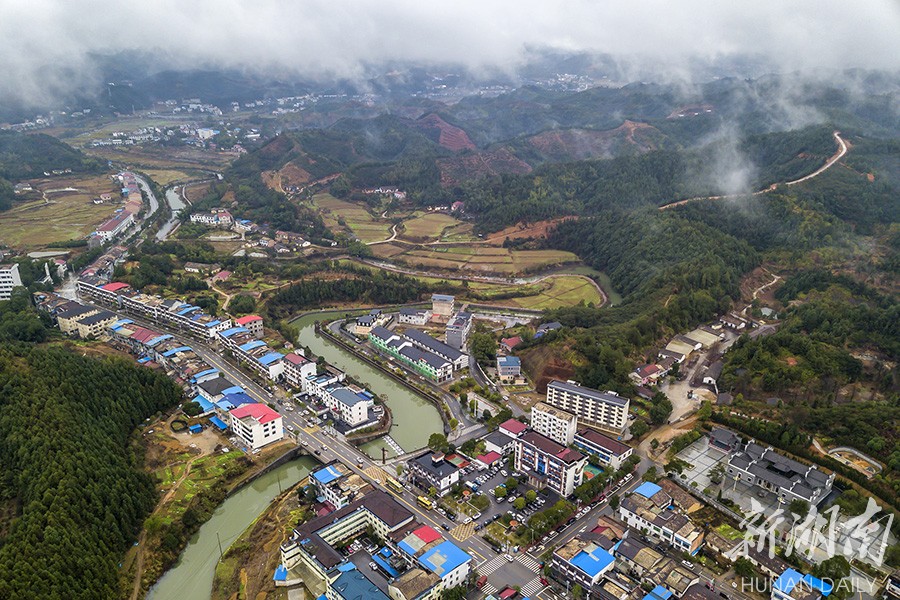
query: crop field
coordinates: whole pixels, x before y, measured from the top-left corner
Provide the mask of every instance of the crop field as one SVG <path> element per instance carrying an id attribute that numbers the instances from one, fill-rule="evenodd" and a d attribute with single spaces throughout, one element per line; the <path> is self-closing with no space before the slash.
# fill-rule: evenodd
<path id="1" fill-rule="evenodd" d="M 0 214 L 0 242 L 18 248 L 29 248 L 44 247 L 57 242 L 82 238 L 95 230 L 96 226 L 111 217 L 119 205 L 114 203 L 93 204 L 92 200 L 102 193 L 112 192 L 118 198 L 117 189 L 106 175 L 86 178 L 55 178 L 33 183 L 36 189 L 42 191 L 45 198 L 15 204 L 13 208 Z"/>
<path id="2" fill-rule="evenodd" d="M 199 178 L 184 171 L 163 169 L 145 169 L 143 172 L 149 176 L 154 181 L 158 184 L 164 187 L 176 181 L 186 181 Z"/>
<path id="3" fill-rule="evenodd" d="M 358 205 L 335 198 L 328 193 L 313 196 L 313 203 L 318 209 L 326 225 L 333 231 L 348 231 L 364 242 L 380 241 L 389 238 L 391 225 L 389 222 L 375 219 L 367 210 Z"/>
<path id="4" fill-rule="evenodd" d="M 586 304 L 593 302 L 596 306 L 602 304 L 602 296 L 590 281 L 582 277 L 565 275 L 550 278 L 541 282 L 546 287 L 537 295 L 499 301 L 495 303 L 539 310 L 578 305 L 582 300 Z"/>
<path id="5" fill-rule="evenodd" d="M 393 259 L 413 267 L 432 268 L 456 270 L 460 269 L 480 273 L 495 273 L 505 275 L 525 273 L 543 268 L 579 261 L 578 257 L 569 252 L 554 250 L 510 250 L 502 248 L 479 246 L 475 247 L 457 246 L 450 247 L 437 246 L 412 250 L 391 255 Z"/>
<path id="6" fill-rule="evenodd" d="M 404 230 L 400 237 L 407 240 L 420 243 L 445 239 L 449 236 L 462 241 L 473 239 L 471 235 L 472 225 L 461 221 L 447 214 L 435 212 L 426 213 L 416 212 L 410 219 L 403 221 Z"/>

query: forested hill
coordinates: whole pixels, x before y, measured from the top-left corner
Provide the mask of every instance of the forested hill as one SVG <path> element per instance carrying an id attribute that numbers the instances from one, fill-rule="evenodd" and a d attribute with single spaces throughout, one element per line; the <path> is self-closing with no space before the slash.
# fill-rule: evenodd
<path id="1" fill-rule="evenodd" d="M 755 191 L 776 183 L 797 178 L 812 172 L 822 165 L 836 150 L 831 128 L 823 125 L 794 131 L 748 136 L 740 140 L 722 139 L 693 150 L 668 150 L 651 152 L 638 156 L 624 156 L 612 159 L 545 165 L 527 175 L 506 175 L 489 181 L 475 182 L 465 188 L 463 194 L 467 210 L 478 215 L 476 228 L 481 231 L 495 231 L 521 221 L 533 221 L 565 215 L 593 215 L 612 209 L 629 210 L 646 206 L 658 206 L 680 199 L 701 196 Z"/>
<path id="2" fill-rule="evenodd" d="M 145 418 L 179 402 L 180 390 L 164 376 L 119 359 L 95 360 L 58 348 L 48 348 L 21 344 L 0 346 L 0 496 L 0 515 L 13 513 L 12 523 L 0 521 L 0 598 L 58 600 L 119 598 L 117 565 L 157 500 L 153 480 L 139 469 L 127 446 L 128 437 Z"/>
<path id="3" fill-rule="evenodd" d="M 53 137 L 43 134 L 27 134 L 10 131 L 0 131 L 0 177 L 14 182 L 19 180 L 42 176 L 45 171 L 70 169 L 74 172 L 88 172 L 100 170 L 104 166 L 98 159 L 92 158 Z"/>
<path id="4" fill-rule="evenodd" d="M 90 157 L 53 137 L 43 134 L 26 134 L 10 131 L 0 131 L 0 211 L 10 209 L 15 198 L 12 183 L 25 179 L 43 176 L 45 171 L 70 169 L 74 172 L 96 172 L 102 168 L 102 162 Z"/>

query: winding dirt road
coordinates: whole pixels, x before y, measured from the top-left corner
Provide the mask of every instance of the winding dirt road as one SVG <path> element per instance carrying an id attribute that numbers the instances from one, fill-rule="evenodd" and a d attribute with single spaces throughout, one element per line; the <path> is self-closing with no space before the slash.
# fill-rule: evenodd
<path id="1" fill-rule="evenodd" d="M 810 180 L 822 174 L 841 159 L 847 153 L 848 149 L 847 143 L 840 137 L 840 131 L 834 131 L 833 136 L 838 145 L 837 151 L 826 161 L 824 165 L 812 173 L 801 178 L 791 181 L 773 184 L 766 188 L 758 191 L 747 194 L 736 194 L 696 197 L 673 202 L 660 206 L 657 210 L 665 210 L 681 206 L 693 202 L 703 200 L 718 200 L 743 197 L 748 196 L 756 196 L 775 191 L 780 185 L 791 186 Z"/>

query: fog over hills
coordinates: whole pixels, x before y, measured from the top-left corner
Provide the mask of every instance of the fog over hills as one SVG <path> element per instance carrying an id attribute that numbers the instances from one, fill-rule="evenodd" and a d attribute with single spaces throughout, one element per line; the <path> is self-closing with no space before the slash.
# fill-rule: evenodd
<path id="1" fill-rule="evenodd" d="M 513 1 L 420 3 L 409 0 L 308 0 L 299 4 L 269 0 L 216 0 L 139 2 L 99 0 L 88 3 L 47 0 L 5 2 L 0 28 L 0 103 L 40 109 L 64 99 L 97 95 L 109 79 L 136 79 L 163 70 L 230 70 L 250 78 L 264 78 L 283 83 L 334 81 L 362 82 L 394 69 L 401 79 L 411 66 L 444 66 L 478 77 L 520 78 L 542 68 L 600 71 L 621 82 L 651 79 L 673 81 L 707 80 L 717 75 L 757 76 L 765 72 L 818 71 L 829 77 L 833 69 L 858 68 L 900 70 L 900 5 L 892 0 L 849 3 L 836 0 L 737 4 L 708 1 L 624 3 L 568 2 L 563 9 L 551 3 Z"/>

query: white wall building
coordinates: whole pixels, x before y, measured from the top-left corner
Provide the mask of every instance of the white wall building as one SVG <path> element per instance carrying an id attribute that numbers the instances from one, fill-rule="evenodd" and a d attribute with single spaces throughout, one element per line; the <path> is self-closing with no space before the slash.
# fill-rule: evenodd
<path id="1" fill-rule="evenodd" d="M 230 411 L 231 430 L 250 447 L 255 450 L 282 439 L 284 434 L 282 416 L 274 410 L 263 404 L 256 403 L 242 405 Z"/>
<path id="2" fill-rule="evenodd" d="M 570 382 L 555 380 L 548 383 L 546 403 L 550 405 L 576 415 L 580 421 L 586 424 L 612 433 L 618 436 L 623 433 L 627 425 L 627 419 L 630 401 L 612 392 L 602 392 Z"/>
<path id="3" fill-rule="evenodd" d="M 566 447 L 572 444 L 577 430 L 577 416 L 539 401 L 531 410 L 531 428 L 535 431 Z"/>
<path id="4" fill-rule="evenodd" d="M 22 286 L 22 282 L 20 277 L 18 264 L 14 264 L 0 265 L 0 300 L 10 300 L 13 288 Z"/>

